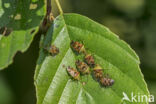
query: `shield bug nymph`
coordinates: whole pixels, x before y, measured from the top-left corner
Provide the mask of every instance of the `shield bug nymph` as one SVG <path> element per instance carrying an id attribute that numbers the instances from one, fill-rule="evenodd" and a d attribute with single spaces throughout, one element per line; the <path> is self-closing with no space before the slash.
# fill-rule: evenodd
<path id="1" fill-rule="evenodd" d="M 104 77 L 103 76 L 100 80 L 100 84 L 105 87 L 112 86 L 114 84 L 114 80 L 110 78 Z"/>
<path id="2" fill-rule="evenodd" d="M 79 60 L 78 59 L 75 63 L 77 67 L 82 74 L 89 74 L 90 73 L 89 66 L 84 62 Z"/>
<path id="3" fill-rule="evenodd" d="M 58 48 L 54 45 L 52 45 L 49 49 L 49 53 L 53 56 L 57 55 L 59 52 L 59 48 Z"/>
<path id="4" fill-rule="evenodd" d="M 79 42 L 76 41 L 72 41 L 71 44 L 72 49 L 78 53 L 82 53 L 80 52 L 84 53 L 83 52 L 85 53 L 85 50 L 84 45 Z"/>
<path id="5" fill-rule="evenodd" d="M 68 65 L 67 70 L 68 74 L 74 79 L 76 80 L 80 80 L 80 73 L 75 69 L 69 66 Z"/>
<path id="6" fill-rule="evenodd" d="M 95 62 L 93 56 L 91 54 L 87 54 L 85 57 L 85 60 L 87 64 L 91 67 L 94 67 L 95 66 Z"/>
<path id="7" fill-rule="evenodd" d="M 96 80 L 100 80 L 103 76 L 103 70 L 101 66 L 97 65 L 96 65 L 93 70 L 93 74 L 96 79 Z"/>

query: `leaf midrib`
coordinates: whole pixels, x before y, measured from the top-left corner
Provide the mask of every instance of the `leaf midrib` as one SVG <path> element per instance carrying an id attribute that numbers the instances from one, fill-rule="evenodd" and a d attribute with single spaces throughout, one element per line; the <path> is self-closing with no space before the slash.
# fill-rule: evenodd
<path id="1" fill-rule="evenodd" d="M 51 82 L 53 82 L 55 76 L 58 71 L 58 69 L 60 66 L 63 60 L 67 53 L 70 48 L 68 48 L 67 51 L 66 51 L 58 65 L 57 69 L 50 83 L 48 88 L 47 89 L 47 90 L 44 96 L 42 103 L 43 104 L 45 98 L 48 92 L 49 87 L 50 88 Z"/>

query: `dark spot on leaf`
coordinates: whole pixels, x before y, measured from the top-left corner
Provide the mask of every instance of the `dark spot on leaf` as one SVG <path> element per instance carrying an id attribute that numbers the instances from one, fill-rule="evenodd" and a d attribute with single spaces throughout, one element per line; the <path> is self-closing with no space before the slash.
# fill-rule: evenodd
<path id="1" fill-rule="evenodd" d="M 12 30 L 11 28 L 4 27 L 0 27 L 0 33 L 1 35 L 6 36 L 11 35 L 9 34 L 13 31 Z"/>
<path id="2" fill-rule="evenodd" d="M 63 63 L 62 67 L 65 68 L 66 67 Z"/>
<path id="3" fill-rule="evenodd" d="M 29 33 L 33 34 L 35 31 L 35 29 L 34 29 Z"/>
<path id="4" fill-rule="evenodd" d="M 0 27 L 0 34 L 3 34 L 4 28 L 5 27 Z"/>

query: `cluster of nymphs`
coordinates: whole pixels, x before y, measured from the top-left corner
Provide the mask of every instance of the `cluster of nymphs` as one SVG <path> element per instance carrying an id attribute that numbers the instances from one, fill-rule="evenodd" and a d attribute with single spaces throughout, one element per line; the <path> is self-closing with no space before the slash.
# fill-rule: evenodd
<path id="1" fill-rule="evenodd" d="M 75 41 L 72 41 L 71 43 L 71 47 L 73 50 L 75 52 L 79 54 L 81 54 L 81 53 L 85 55 L 84 57 L 84 61 L 77 60 L 75 63 L 75 64 L 77 68 L 78 69 L 73 68 L 69 66 L 67 67 L 67 71 L 72 78 L 76 80 L 80 80 L 80 72 L 82 75 L 89 74 L 92 72 L 94 79 L 98 81 L 101 85 L 106 87 L 108 86 L 112 86 L 114 82 L 114 80 L 110 78 L 104 76 L 102 67 L 100 65 L 96 64 L 94 59 L 93 55 L 87 53 L 85 48 L 83 44 L 79 42 Z M 94 70 L 89 70 L 92 69 Z"/>

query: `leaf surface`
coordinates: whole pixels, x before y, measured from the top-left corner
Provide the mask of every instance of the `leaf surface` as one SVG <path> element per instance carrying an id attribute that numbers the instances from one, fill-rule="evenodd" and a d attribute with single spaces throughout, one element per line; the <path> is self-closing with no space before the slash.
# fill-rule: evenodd
<path id="1" fill-rule="evenodd" d="M 43 47 L 46 47 L 50 45 L 54 45 L 60 49 L 59 55 L 54 56 L 50 56 L 42 47 L 40 50 L 40 55 L 37 63 L 35 75 L 35 81 L 37 96 L 37 104 L 121 104 L 125 102 L 128 104 L 133 104 L 127 101 L 122 101 L 124 91 L 130 99 L 132 91 L 135 94 L 143 94 L 148 95 L 149 93 L 145 82 L 142 74 L 139 67 L 140 62 L 138 57 L 128 44 L 118 38 L 118 36 L 113 33 L 107 28 L 95 22 L 84 16 L 77 14 L 65 14 L 57 17 L 47 33 L 43 40 Z M 105 74 L 109 74 L 110 77 L 115 80 L 115 85 L 106 88 L 99 85 L 99 83 L 92 78 L 92 75 L 81 76 L 81 81 L 76 81 L 72 80 L 70 76 L 67 74 L 66 67 L 68 66 L 75 67 L 75 61 L 82 55 L 78 55 L 73 52 L 70 46 L 70 43 L 72 40 L 82 42 L 84 45 L 87 51 L 93 55 L 95 59 L 95 62 L 101 65 Z M 141 104 L 146 104 L 145 102 Z"/>

